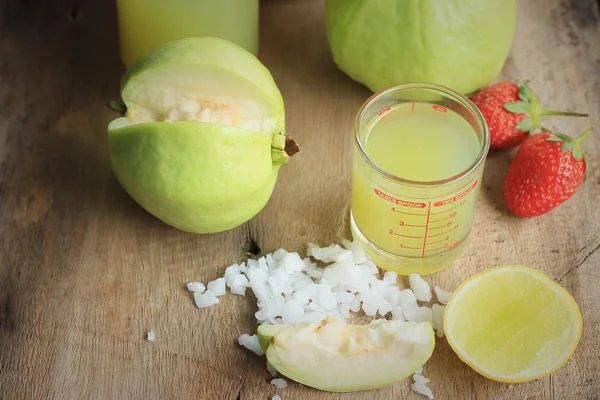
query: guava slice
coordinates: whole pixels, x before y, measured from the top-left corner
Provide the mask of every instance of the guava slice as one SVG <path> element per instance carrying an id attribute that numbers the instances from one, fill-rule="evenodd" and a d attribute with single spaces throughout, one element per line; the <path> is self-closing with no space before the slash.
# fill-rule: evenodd
<path id="1" fill-rule="evenodd" d="M 325 391 L 338 392 L 348 392 L 381 388 L 403 380 L 419 369 L 431 356 L 435 345 L 434 332 L 429 322 L 386 321 L 368 325 L 348 325 L 337 319 L 331 317 L 320 323 L 300 323 L 296 324 L 262 325 L 258 327 L 259 340 L 268 360 L 281 374 L 302 384 Z"/>
<path id="2" fill-rule="evenodd" d="M 198 233 L 211 233 L 231 229 L 249 220 L 263 208 L 271 196 L 279 169 L 297 149 L 294 142 L 285 136 L 284 109 L 282 97 L 269 72 L 254 56 L 233 43 L 218 38 L 190 38 L 169 43 L 149 53 L 134 64 L 125 74 L 121 83 L 124 115 L 108 125 L 108 146 L 111 165 L 115 175 L 127 192 L 146 210 L 166 223 L 182 230 Z"/>

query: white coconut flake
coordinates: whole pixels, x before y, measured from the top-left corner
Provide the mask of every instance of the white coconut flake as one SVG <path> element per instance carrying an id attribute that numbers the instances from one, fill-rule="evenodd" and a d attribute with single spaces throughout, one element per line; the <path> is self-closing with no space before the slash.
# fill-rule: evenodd
<path id="1" fill-rule="evenodd" d="M 377 267 L 372 260 L 368 259 L 364 262 L 359 264 L 362 266 L 365 266 L 370 275 L 374 275 L 379 273 L 379 271 Z"/>
<path id="2" fill-rule="evenodd" d="M 278 389 L 283 389 L 287 387 L 287 383 L 284 379 L 278 378 L 271 380 L 271 382 L 270 383 Z"/>
<path id="3" fill-rule="evenodd" d="M 232 278 L 230 286 L 228 283 L 228 285 L 232 294 L 240 295 L 244 296 L 246 291 L 247 287 L 250 287 L 250 283 L 245 275 L 240 274 Z"/>
<path id="4" fill-rule="evenodd" d="M 274 395 L 271 400 L 282 400 L 280 396 L 278 395 Z"/>
<path id="5" fill-rule="evenodd" d="M 246 273 L 247 270 L 247 266 L 245 262 L 242 262 L 239 266 L 239 268 L 242 273 Z"/>
<path id="6" fill-rule="evenodd" d="M 405 316 L 408 321 L 421 322 L 432 322 L 433 318 L 432 313 L 432 309 L 425 306 L 414 308 L 404 309 L 403 312 Z"/>
<path id="7" fill-rule="evenodd" d="M 432 307 L 432 321 L 433 329 L 435 330 L 438 337 L 444 337 L 443 315 L 444 315 L 445 306 L 434 304 Z"/>
<path id="8" fill-rule="evenodd" d="M 219 300 L 214 294 L 211 290 L 207 290 L 203 293 L 197 292 L 194 293 L 194 297 L 195 303 L 198 308 L 203 308 L 211 306 L 215 304 L 219 303 Z"/>
<path id="9" fill-rule="evenodd" d="M 304 305 L 300 302 L 296 300 L 290 300 L 284 304 L 283 309 L 281 313 L 282 320 L 284 324 L 289 324 L 302 322 L 304 318 Z"/>
<path id="10" fill-rule="evenodd" d="M 356 296 L 354 299 L 350 304 L 350 310 L 354 312 L 359 312 L 361 307 L 361 297 L 360 295 L 361 294 L 357 295 Z"/>
<path id="11" fill-rule="evenodd" d="M 371 289 L 372 289 L 374 293 L 383 298 L 387 298 L 388 296 L 389 288 L 388 284 L 384 281 L 376 280 L 374 280 L 370 282 Z"/>
<path id="12" fill-rule="evenodd" d="M 224 276 L 227 286 L 231 288 L 234 284 L 235 279 L 241 276 L 243 276 L 239 265 L 235 264 L 232 265 L 226 268 Z"/>
<path id="13" fill-rule="evenodd" d="M 255 333 L 254 335 L 242 334 L 238 339 L 238 343 L 242 346 L 255 353 L 256 355 L 261 356 L 265 354 L 260 345 L 258 337 Z"/>
<path id="14" fill-rule="evenodd" d="M 421 374 L 415 374 L 413 377 L 415 383 L 419 383 L 426 384 L 430 382 L 430 379 L 427 378 Z"/>
<path id="15" fill-rule="evenodd" d="M 156 337 L 155 332 L 153 330 L 149 330 L 147 333 L 147 340 L 153 342 L 155 341 Z"/>
<path id="16" fill-rule="evenodd" d="M 362 302 L 362 308 L 365 314 L 369 316 L 375 316 L 380 306 L 380 302 L 378 296 L 374 294 L 372 290 L 367 289 L 360 293 Z"/>
<path id="17" fill-rule="evenodd" d="M 224 278 L 219 278 L 213 281 L 212 281 L 207 284 L 207 288 L 216 296 L 222 296 L 226 294 L 226 283 Z"/>
<path id="18" fill-rule="evenodd" d="M 427 397 L 431 400 L 435 398 L 431 390 L 427 385 L 430 381 L 429 379 L 421 375 L 422 368 L 413 375 L 414 383 L 411 384 L 411 389 L 414 391 Z"/>
<path id="19" fill-rule="evenodd" d="M 402 307 L 398 306 L 392 309 L 392 320 L 405 321 L 406 321 Z"/>
<path id="20" fill-rule="evenodd" d="M 432 297 L 431 290 L 429 284 L 422 278 L 416 274 L 411 274 L 409 277 L 409 281 L 410 287 L 414 293 L 417 300 L 425 302 L 429 302 Z"/>
<path id="21" fill-rule="evenodd" d="M 269 268 L 270 268 L 274 265 L 277 265 L 278 263 L 277 259 L 276 261 L 272 253 L 270 253 L 265 256 L 266 263 L 268 267 Z"/>
<path id="22" fill-rule="evenodd" d="M 205 288 L 205 287 L 202 283 L 198 282 L 191 282 L 187 284 L 187 289 L 191 292 L 200 292 L 200 293 L 204 292 Z"/>
<path id="23" fill-rule="evenodd" d="M 387 284 L 390 285 L 396 285 L 397 281 L 397 275 L 396 273 L 391 271 L 387 271 L 384 275 L 383 281 Z"/>
<path id="24" fill-rule="evenodd" d="M 266 361 L 266 367 L 267 371 L 271 374 L 272 377 L 277 377 L 278 373 L 278 372 L 275 368 L 275 367 L 270 364 L 269 361 Z"/>
<path id="25" fill-rule="evenodd" d="M 448 291 L 443 290 L 437 286 L 435 286 L 434 290 L 436 294 L 437 302 L 443 305 L 446 305 L 453 293 Z"/>
<path id="26" fill-rule="evenodd" d="M 340 304 L 340 313 L 342 317 L 343 318 L 345 319 L 350 318 L 350 305 L 348 304 Z"/>
<path id="27" fill-rule="evenodd" d="M 400 305 L 400 297 L 401 291 L 399 287 L 394 285 L 390 285 L 392 286 L 388 286 L 388 289 L 386 299 L 391 305 L 392 307 L 396 307 Z"/>
<path id="28" fill-rule="evenodd" d="M 360 264 L 366 262 L 367 258 L 365 253 L 361 244 L 357 241 L 350 242 L 349 240 L 343 240 L 342 243 L 346 249 L 351 250 L 355 264 Z"/>
<path id="29" fill-rule="evenodd" d="M 400 292 L 397 305 L 401 307 L 406 310 L 407 309 L 416 308 L 418 307 L 417 300 L 414 293 L 411 289 L 405 289 Z"/>
<path id="30" fill-rule="evenodd" d="M 301 271 L 305 266 L 303 261 L 300 257 L 298 253 L 288 253 L 281 259 L 280 263 L 286 270 L 290 272 L 294 272 Z"/>
<path id="31" fill-rule="evenodd" d="M 332 286 L 328 284 L 321 284 L 319 289 L 318 300 L 320 306 L 328 310 L 332 310 L 336 308 L 337 302 L 332 292 Z"/>
<path id="32" fill-rule="evenodd" d="M 320 322 L 326 319 L 327 318 L 327 314 L 317 311 L 313 311 L 306 314 L 305 313 L 304 320 L 305 322 L 316 323 Z"/>
<path id="33" fill-rule="evenodd" d="M 314 259 L 328 263 L 335 261 L 336 259 L 340 260 L 347 257 L 348 250 L 344 249 L 338 245 L 330 245 L 329 247 L 323 248 L 319 247 L 314 244 L 310 243 L 307 251 L 307 255 L 313 257 Z"/>
<path id="34" fill-rule="evenodd" d="M 356 295 L 352 293 L 346 292 L 348 291 L 344 291 L 342 292 L 334 292 L 333 295 L 337 302 L 337 303 L 342 304 L 349 304 L 353 302 L 356 297 Z"/>
<path id="35" fill-rule="evenodd" d="M 285 249 L 280 248 L 280 249 L 275 250 L 272 254 L 275 260 L 279 261 L 278 262 L 282 260 L 288 253 Z"/>

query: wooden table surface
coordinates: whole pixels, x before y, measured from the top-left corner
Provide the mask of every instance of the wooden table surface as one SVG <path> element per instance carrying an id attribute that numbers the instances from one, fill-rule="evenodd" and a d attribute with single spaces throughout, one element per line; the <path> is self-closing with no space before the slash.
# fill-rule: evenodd
<path id="1" fill-rule="evenodd" d="M 255 330 L 253 298 L 228 295 L 215 307 L 198 310 L 184 284 L 192 280 L 206 282 L 220 276 L 227 265 L 244 260 L 248 244 L 254 240 L 265 253 L 280 247 L 304 253 L 307 240 L 327 244 L 347 238 L 352 145 L 351 128 L 353 116 L 370 92 L 337 70 L 330 57 L 323 26 L 323 2 L 315 0 L 274 0 L 262 2 L 260 58 L 271 71 L 286 101 L 288 129 L 303 149 L 282 171 L 275 192 L 265 210 L 246 225 L 222 234 L 196 235 L 173 230 L 143 211 L 120 187 L 107 164 L 105 127 L 115 115 L 104 104 L 119 97 L 119 79 L 124 71 L 118 56 L 114 2 L 86 0 L 32 1 L 0 0 L 0 297 L 0 399 L 270 399 L 276 392 L 264 367 L 264 360 L 236 345 L 238 335 Z M 593 0 L 520 0 L 517 37 L 501 78 L 527 78 L 548 107 L 589 113 L 589 119 L 548 119 L 545 125 L 574 136 L 592 125 L 597 131 L 586 142 L 588 179 L 572 199 L 549 214 L 533 219 L 513 218 L 502 203 L 501 184 L 512 155 L 510 151 L 490 153 L 470 244 L 455 266 L 427 279 L 451 290 L 470 275 L 493 265 L 520 263 L 540 268 L 574 295 L 584 316 L 584 331 L 578 350 L 566 366 L 552 375 L 533 382 L 511 386 L 486 380 L 460 362 L 443 339 L 437 339 L 436 350 L 424 369 L 437 399 L 598 399 L 600 391 L 600 206 L 600 29 L 598 3 Z M 357 399 L 423 399 L 409 390 L 408 380 L 383 390 L 343 395 L 320 392 L 292 383 L 280 393 L 284 400 Z M 144 340 L 148 329 L 156 330 L 156 342 Z"/>

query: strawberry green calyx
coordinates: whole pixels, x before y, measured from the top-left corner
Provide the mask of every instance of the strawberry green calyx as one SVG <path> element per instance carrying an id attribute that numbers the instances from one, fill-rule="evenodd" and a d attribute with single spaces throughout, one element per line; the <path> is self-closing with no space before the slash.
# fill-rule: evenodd
<path id="1" fill-rule="evenodd" d="M 580 160 L 584 155 L 580 145 L 583 140 L 592 133 L 592 129 L 588 129 L 579 136 L 576 139 L 561 133 L 556 133 L 552 136 L 547 139 L 548 141 L 559 142 L 563 142 L 561 150 L 564 152 L 572 151 L 572 155 L 576 160 Z"/>
<path id="2" fill-rule="evenodd" d="M 525 114 L 528 118 L 523 119 L 516 127 L 518 129 L 532 134 L 540 125 L 541 116 L 576 116 L 583 117 L 588 115 L 586 114 L 562 111 L 548 110 L 543 108 L 539 98 L 528 86 L 528 81 L 518 85 L 519 87 L 519 93 L 518 95 L 521 101 L 512 103 L 505 104 L 504 107 L 508 112 L 519 114 Z"/>

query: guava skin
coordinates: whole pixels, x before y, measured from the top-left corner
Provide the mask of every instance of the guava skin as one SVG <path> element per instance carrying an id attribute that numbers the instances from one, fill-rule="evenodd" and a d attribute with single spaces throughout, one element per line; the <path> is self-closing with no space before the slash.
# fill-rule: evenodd
<path id="1" fill-rule="evenodd" d="M 271 162 L 271 136 L 235 127 L 216 124 L 192 122 L 157 122 L 131 125 L 109 130 L 108 142 L 111 165 L 116 176 L 123 187 L 144 209 L 164 222 L 181 230 L 197 233 L 212 233 L 231 229 L 249 220 L 261 211 L 271 196 L 277 177 L 279 166 Z"/>
<path id="2" fill-rule="evenodd" d="M 514 38 L 516 23 L 516 0 L 368 0 L 326 0 L 326 30 L 331 51 L 336 65 L 354 80 L 363 84 L 375 92 L 394 85 L 409 82 L 423 82 L 439 84 L 455 90 L 462 94 L 469 94 L 492 82 L 499 74 L 509 54 Z"/>

